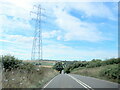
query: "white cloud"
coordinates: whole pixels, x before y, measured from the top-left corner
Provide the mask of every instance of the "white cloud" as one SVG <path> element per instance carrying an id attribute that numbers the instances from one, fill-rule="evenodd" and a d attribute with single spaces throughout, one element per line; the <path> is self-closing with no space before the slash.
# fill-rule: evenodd
<path id="1" fill-rule="evenodd" d="M 28 37 L 20 35 L 10 35 L 4 34 L 2 39 L 0 39 L 0 42 L 2 42 L 0 53 L 3 55 L 10 54 L 10 55 L 14 55 L 19 58 L 22 59 L 30 59 L 31 55 L 31 51 L 32 47 L 33 37 Z"/>
<path id="2" fill-rule="evenodd" d="M 86 3 L 88 2 L 85 2 L 81 3 L 72 3 L 70 4 L 71 8 L 73 8 L 79 11 L 81 11 L 87 15 L 84 15 L 88 18 L 89 17 L 95 17 L 93 16 L 105 18 L 112 20 L 116 20 L 116 19 L 113 12 L 112 13 L 111 8 L 108 7 L 102 3 L 98 2 L 100 3 L 92 2 L 93 3 L 90 2 Z"/>
<path id="3" fill-rule="evenodd" d="M 23 60 L 29 59 L 31 54 L 28 52 L 22 52 L 24 51 L 20 52 L 19 53 L 19 49 L 14 49 L 16 48 L 12 49 L 7 49 L 9 50 L 5 49 L 7 50 L 0 49 L 0 54 L 3 55 L 11 55 L 15 56 L 15 57 L 20 59 Z"/>
<path id="4" fill-rule="evenodd" d="M 0 42 L 6 42 L 13 43 L 11 41 L 7 40 L 0 39 Z"/>
<path id="5" fill-rule="evenodd" d="M 22 43 L 25 44 L 31 43 L 33 41 L 33 37 L 29 37 L 20 35 L 9 35 L 5 34 L 7 35 L 3 35 L 3 39 L 9 41 L 10 42 L 22 44 Z"/>
<path id="6" fill-rule="evenodd" d="M 48 43 L 51 43 L 48 45 L 44 45 L 43 48 L 44 52 L 43 50 L 43 59 L 55 59 L 59 60 L 57 59 L 62 60 L 90 60 L 94 58 L 107 59 L 105 58 L 117 57 L 117 51 L 116 51 L 108 50 L 110 51 L 102 50 L 98 50 L 94 48 L 94 50 L 92 50 L 88 49 L 89 47 L 87 49 L 81 50 L 73 48 L 74 47 L 67 46 L 63 44 L 57 43 L 59 42 L 54 42 L 49 40 Z M 18 45 L 12 46 L 10 44 L 10 46 L 4 49 L 4 48 L 0 50 L 0 54 L 1 52 L 4 56 L 4 54 L 9 54 L 14 55 L 19 58 L 22 59 L 30 59 L 31 55 L 31 43 L 25 43 L 21 45 L 20 46 L 17 42 L 16 44 Z"/>
<path id="7" fill-rule="evenodd" d="M 13 51 L 15 49 L 21 50 L 20 49 L 24 51 L 24 50 L 28 50 L 32 48 L 33 37 L 28 37 L 20 35 L 9 35 L 5 34 L 7 35 L 4 34 L 2 37 L 4 38 L 0 39 L 0 42 L 2 42 L 2 45 L 1 45 L 3 49 L 8 50 L 6 49 L 10 50 L 8 49 L 12 48 L 11 51 Z"/>
<path id="8" fill-rule="evenodd" d="M 9 16 L 13 16 L 17 18 L 19 18 L 26 19 L 26 20 L 30 19 L 30 18 L 29 14 L 31 9 L 32 9 L 33 0 L 21 0 L 20 2 L 17 0 L 12 1 L 10 0 L 3 0 L 5 1 L 0 1 L 0 7 L 1 9 L 0 14 Z"/>
<path id="9" fill-rule="evenodd" d="M 96 28 L 95 24 L 89 23 L 82 21 L 79 19 L 68 14 L 66 11 L 62 10 L 58 10 L 55 12 L 56 18 L 57 16 L 56 22 L 60 28 L 61 28 L 65 31 L 62 32 L 66 32 L 64 34 L 64 40 L 68 41 L 71 40 L 83 40 L 93 42 L 104 40 L 105 40 L 107 39 L 103 37 L 101 32 Z"/>
<path id="10" fill-rule="evenodd" d="M 2 0 L 4 1 L 0 1 L 0 9 L 1 7 L 0 12 L 0 34 L 3 34 L 7 32 L 8 33 L 12 31 L 13 33 L 13 31 L 16 32 L 23 32 L 24 29 L 25 31 L 27 30 L 31 31 L 29 30 L 33 29 L 29 22 L 30 18 L 31 20 L 30 15 L 30 10 L 31 10 L 33 6 L 31 5 L 34 3 L 27 1 L 29 0 L 25 0 L 25 3 L 23 0 L 20 2 L 17 0 L 12 1 L 10 0 Z"/>
<path id="11" fill-rule="evenodd" d="M 54 38 L 57 38 L 58 40 L 58 37 L 60 41 L 60 36 L 58 36 L 62 33 L 61 32 L 60 30 L 51 30 L 53 31 L 43 32 L 42 35 L 44 39 Z"/>
<path id="12" fill-rule="evenodd" d="M 62 38 L 62 36 L 58 36 L 57 39 L 57 40 L 61 40 Z"/>
<path id="13" fill-rule="evenodd" d="M 117 57 L 118 55 L 117 56 L 117 51 L 112 51 L 100 50 L 94 50 L 96 49 L 92 50 L 88 50 L 84 49 L 86 50 L 81 50 L 70 47 L 62 44 L 56 44 L 52 45 L 48 45 L 43 47 L 44 51 L 43 53 L 44 57 L 45 58 L 49 58 L 47 59 L 51 58 L 56 59 L 62 60 L 60 59 L 65 60 L 83 60 L 87 59 L 85 60 L 90 60 L 94 58 L 107 59 L 105 58 Z M 112 53 L 114 52 L 114 54 Z"/>
<path id="14" fill-rule="evenodd" d="M 18 18 L 13 17 L 13 19 L 9 19 L 7 16 L 1 15 L 0 16 L 0 20 L 1 24 L 0 29 L 1 27 L 1 30 L 4 34 L 4 30 L 3 32 L 2 30 L 6 29 L 7 30 L 8 28 L 8 32 L 9 31 L 16 30 L 14 31 L 20 30 L 24 30 L 22 29 L 27 30 L 31 30 L 32 28 L 32 26 L 28 23 L 30 22 L 20 19 L 16 19 Z"/>
<path id="15" fill-rule="evenodd" d="M 95 25 L 80 21 L 80 20 L 68 14 L 66 10 L 72 9 L 71 8 L 71 7 L 82 11 L 86 13 L 87 16 L 97 16 L 95 15 L 102 17 L 106 17 L 111 16 L 112 19 L 113 17 L 113 16 L 109 9 L 104 5 L 103 4 L 99 5 L 100 4 L 86 3 L 78 3 L 80 4 L 74 3 L 73 4 L 69 3 L 70 4 L 64 3 L 56 4 L 47 3 L 47 5 L 45 6 L 47 9 L 51 7 L 54 11 L 52 12 L 56 14 L 57 19 L 56 21 L 60 27 L 60 28 L 64 29 L 64 32 L 61 34 L 64 34 L 64 40 L 79 40 L 94 41 L 92 42 L 97 41 L 104 40 L 103 36 L 101 36 L 101 32 L 98 30 L 97 29 Z M 18 0 L 12 1 L 6 0 L 7 2 L 7 3 L 3 1 L 1 4 L 2 11 L 1 13 L 5 15 L 9 15 L 14 16 L 14 19 L 10 21 L 5 16 L 1 17 L 3 19 L 2 22 L 7 24 L 4 25 L 9 25 L 6 27 L 15 28 L 17 27 L 26 28 L 27 31 L 28 30 L 32 29 L 32 28 L 28 22 L 24 20 L 29 17 L 28 11 L 29 13 L 32 9 L 34 3 L 39 2 L 38 0 L 36 1 L 30 0 L 23 1 L 23 0 L 19 3 L 18 4 Z M 44 35 L 47 37 L 45 38 L 52 37 L 54 36 L 50 33 L 49 35 L 48 33 L 44 33 Z M 24 18 L 24 19 L 20 21 L 16 19 L 19 18 Z M 58 40 L 61 39 L 62 36 L 58 36 L 57 38 Z M 55 8 L 57 4 L 58 6 L 59 7 Z M 67 4 L 68 8 L 66 8 L 66 6 Z M 20 16 L 23 15 L 25 16 Z M 107 11 L 107 15 L 106 13 Z M 3 7 L 5 8 L 2 8 Z"/>
<path id="16" fill-rule="evenodd" d="M 109 37 L 105 37 L 101 31 L 102 30 L 99 30 L 96 24 L 92 23 L 89 22 L 89 23 L 86 22 L 81 20 L 79 17 L 79 19 L 73 16 L 68 13 L 68 12 L 72 9 L 70 8 L 75 9 L 79 11 L 83 11 L 81 12 L 85 13 L 84 17 L 82 15 L 82 18 L 86 17 L 87 17 L 87 18 L 96 16 L 97 17 L 106 18 L 111 20 L 115 20 L 117 19 L 114 15 L 114 14 L 111 9 L 102 3 L 92 3 L 90 2 L 86 3 L 83 2 L 79 3 L 64 3 L 61 7 L 59 4 L 57 8 L 54 8 L 54 12 L 57 19 L 56 20 L 56 24 L 57 22 L 58 26 L 64 30 L 63 33 L 64 31 L 64 40 L 68 41 L 73 40 L 83 40 L 93 42 L 101 41 L 106 40 L 110 40 Z"/>
<path id="17" fill-rule="evenodd" d="M 68 41 L 73 40 L 83 40 L 93 42 L 102 41 L 100 40 L 105 40 L 107 39 L 103 37 L 102 32 L 100 32 L 97 28 L 95 24 L 91 23 L 84 22 L 79 19 L 74 17 L 67 13 L 70 8 L 71 7 L 85 12 L 86 16 L 90 17 L 93 16 L 103 17 L 106 18 L 106 17 L 113 20 L 114 19 L 114 15 L 111 13 L 110 9 L 103 5 L 103 7 L 100 7 L 100 5 L 97 6 L 99 6 L 97 10 L 96 5 L 88 4 L 79 6 L 79 4 L 74 6 L 70 4 L 64 2 L 60 4 L 58 2 L 58 6 L 57 8 L 55 3 L 49 5 L 49 2 L 45 7 L 49 12 L 50 10 L 51 14 L 48 14 L 48 16 L 51 16 L 52 13 L 52 18 L 53 18 L 55 13 L 56 17 L 56 21 L 58 25 L 61 29 L 49 31 L 47 32 L 43 32 L 44 43 L 46 44 L 48 44 L 43 46 L 44 51 L 43 52 L 44 58 L 53 59 L 51 58 L 62 59 L 70 59 L 68 58 L 75 59 L 82 59 L 86 58 L 86 55 L 89 55 L 90 58 L 98 58 L 96 57 L 106 58 L 110 56 L 113 57 L 117 55 L 115 51 L 114 55 L 112 51 L 98 50 L 93 51 L 83 50 L 78 50 L 74 48 L 57 43 L 57 40 L 55 43 L 52 39 L 51 41 L 48 39 L 52 38 L 56 38 L 58 40 L 63 40 L 63 39 Z M 8 28 L 9 30 L 7 31 L 11 32 L 11 30 L 15 29 L 14 31 L 16 32 L 15 30 L 20 30 L 24 29 L 27 30 L 28 34 L 30 33 L 29 31 L 34 28 L 29 24 L 28 20 L 30 20 L 30 11 L 32 10 L 34 3 L 36 3 L 40 2 L 39 0 L 33 1 L 35 0 L 20 0 L 22 1 L 16 0 L 3 0 L 5 1 L 0 1 L 0 15 L 1 13 L 0 20 L 0 33 L 2 33 L 1 36 L 3 33 L 3 37 L 4 38 L 0 39 L 0 42 L 8 43 L 7 46 L 2 46 L 4 47 L 6 47 L 1 50 L 5 54 L 9 53 L 13 55 L 16 55 L 17 57 L 30 58 L 31 53 L 31 49 L 32 45 L 33 37 L 29 37 L 21 35 L 10 35 L 6 34 L 4 30 L 7 30 L 4 28 Z M 13 19 L 10 20 L 6 17 L 9 16 L 13 16 Z M 105 8 L 105 12 L 102 11 L 103 8 Z M 109 14 L 105 14 L 106 11 Z M 98 13 L 98 12 L 101 14 L 100 16 Z M 68 7 L 65 6 L 67 5 Z M 99 11 L 100 9 L 100 13 Z"/>

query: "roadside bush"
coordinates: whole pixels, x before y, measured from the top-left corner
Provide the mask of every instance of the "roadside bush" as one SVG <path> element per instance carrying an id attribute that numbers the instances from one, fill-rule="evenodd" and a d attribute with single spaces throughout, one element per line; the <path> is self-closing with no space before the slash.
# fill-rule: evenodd
<path id="1" fill-rule="evenodd" d="M 102 62 L 103 65 L 107 65 L 114 64 L 119 64 L 120 62 L 120 58 L 110 58 L 112 59 L 108 59 Z"/>
<path id="2" fill-rule="evenodd" d="M 6 55 L 2 57 L 2 63 L 5 70 L 9 70 L 14 69 L 19 67 L 22 62 L 23 61 L 16 59 L 14 56 Z"/>
<path id="3" fill-rule="evenodd" d="M 41 65 L 41 63 L 36 63 L 33 65 Z"/>
<path id="4" fill-rule="evenodd" d="M 22 60 L 19 60 L 14 57 L 15 56 L 6 55 L 2 57 L 2 61 L 3 67 L 4 68 L 6 72 L 7 69 L 7 71 L 11 71 L 13 69 L 18 69 L 16 68 L 20 69 L 24 69 L 28 71 L 30 71 L 35 68 L 35 65 L 31 63 L 26 62 L 28 63 L 22 62 Z"/>
<path id="5" fill-rule="evenodd" d="M 64 69 L 64 70 L 66 73 L 70 73 L 73 69 L 81 67 L 86 67 L 88 64 L 88 62 L 84 61 L 75 61 L 74 63 L 70 64 L 67 65 Z"/>
<path id="6" fill-rule="evenodd" d="M 2 56 L 0 56 L 0 62 L 2 62 Z"/>
<path id="7" fill-rule="evenodd" d="M 22 69 L 26 69 L 24 70 L 30 71 L 36 68 L 35 67 L 32 63 L 27 63 L 29 62 L 20 64 L 19 68 Z"/>
<path id="8" fill-rule="evenodd" d="M 71 67 L 69 66 L 68 66 L 64 68 L 64 72 L 66 73 L 70 73 L 70 71 Z"/>
<path id="9" fill-rule="evenodd" d="M 98 59 L 93 59 L 92 61 L 88 62 L 88 65 L 86 66 L 87 68 L 100 67 L 102 65 L 102 61 Z"/>
<path id="10" fill-rule="evenodd" d="M 70 73 L 70 70 L 66 69 L 68 70 L 65 70 L 65 73 L 68 73 L 66 74 Z"/>
<path id="11" fill-rule="evenodd" d="M 100 76 L 104 76 L 109 79 L 120 80 L 120 66 L 119 68 L 117 64 L 110 66 L 106 66 L 105 68 L 101 70 L 100 75 Z"/>
<path id="12" fill-rule="evenodd" d="M 60 74 L 63 69 L 64 69 L 62 63 L 63 62 L 57 62 L 53 67 L 53 69 L 57 69 L 55 70 L 60 71 Z"/>

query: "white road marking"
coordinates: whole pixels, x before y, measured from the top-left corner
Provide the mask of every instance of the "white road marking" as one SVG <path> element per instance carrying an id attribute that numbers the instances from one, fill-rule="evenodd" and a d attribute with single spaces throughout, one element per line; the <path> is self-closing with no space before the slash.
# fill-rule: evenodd
<path id="1" fill-rule="evenodd" d="M 81 85 L 88 90 L 95 90 L 93 89 L 89 86 L 78 79 L 77 79 L 74 77 L 68 74 L 68 76 L 75 80 L 77 82 Z"/>
<path id="2" fill-rule="evenodd" d="M 45 88 L 53 81 L 53 79 L 57 78 L 55 77 L 49 81 L 43 88 Z M 43 90 L 44 90 L 45 89 L 43 89 Z"/>

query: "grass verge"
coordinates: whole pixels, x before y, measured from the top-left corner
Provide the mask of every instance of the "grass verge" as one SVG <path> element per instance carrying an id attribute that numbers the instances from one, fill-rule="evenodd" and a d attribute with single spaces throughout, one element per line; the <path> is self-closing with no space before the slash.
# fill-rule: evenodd
<path id="1" fill-rule="evenodd" d="M 35 69 L 30 71 L 23 69 L 25 70 L 21 69 L 19 69 L 15 70 L 17 69 L 14 70 L 3 72 L 3 78 L 2 83 L 3 81 L 2 85 L 3 83 L 3 88 L 42 88 L 43 85 L 52 78 L 58 74 L 58 73 L 57 71 L 52 69 L 53 68 L 38 67 Z"/>
<path id="2" fill-rule="evenodd" d="M 76 74 L 80 75 L 93 77 L 101 79 L 110 81 L 118 83 L 120 83 L 119 78 L 120 78 L 119 75 L 120 77 L 118 64 L 114 64 L 112 65 L 108 65 L 99 67 L 89 68 L 83 67 L 77 68 L 71 71 L 72 74 Z M 116 78 L 113 78 L 114 77 Z"/>

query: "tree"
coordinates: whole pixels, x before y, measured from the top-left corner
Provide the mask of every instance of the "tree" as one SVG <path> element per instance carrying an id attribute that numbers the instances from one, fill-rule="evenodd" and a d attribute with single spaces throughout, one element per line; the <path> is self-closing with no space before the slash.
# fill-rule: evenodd
<path id="1" fill-rule="evenodd" d="M 59 62 L 57 63 L 52 67 L 58 71 L 60 71 L 60 74 L 63 69 L 63 67 L 62 62 Z"/>
<path id="2" fill-rule="evenodd" d="M 19 67 L 19 65 L 23 62 L 17 59 L 13 56 L 7 55 L 6 55 L 2 57 L 2 63 L 5 70 L 9 70 L 14 69 Z"/>

